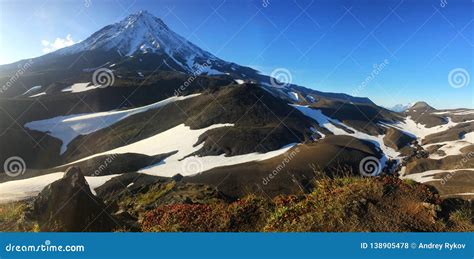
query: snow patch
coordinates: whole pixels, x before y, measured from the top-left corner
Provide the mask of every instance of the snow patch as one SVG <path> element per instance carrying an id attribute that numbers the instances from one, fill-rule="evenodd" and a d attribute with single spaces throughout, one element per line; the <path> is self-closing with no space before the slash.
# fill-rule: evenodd
<path id="1" fill-rule="evenodd" d="M 461 149 L 470 145 L 474 144 L 474 132 L 470 132 L 470 133 L 465 134 L 461 140 L 458 140 L 442 142 L 439 143 L 429 144 L 422 147 L 426 149 L 431 146 L 438 145 L 444 145 L 437 150 L 442 150 L 445 154 L 446 155 L 431 154 L 429 158 L 438 160 L 447 157 L 447 156 L 462 155 Z"/>
<path id="2" fill-rule="evenodd" d="M 471 169 L 463 169 L 443 170 L 431 170 L 419 173 L 414 174 L 404 175 L 399 178 L 404 179 L 410 179 L 420 183 L 423 183 L 433 181 L 440 181 L 443 179 L 434 179 L 434 178 L 437 174 L 444 173 L 452 173 L 458 171 L 470 171 L 474 173 L 474 168 L 469 168 Z"/>
<path id="3" fill-rule="evenodd" d="M 0 184 L 0 203 L 23 200 L 35 196 L 43 190 L 47 185 L 60 179 L 64 176 L 64 172 L 58 172 L 45 175 L 19 180 L 5 182 Z M 95 189 L 102 185 L 109 180 L 114 177 L 119 175 L 106 175 L 108 176 L 85 177 L 93 194 L 96 195 Z"/>
<path id="4" fill-rule="evenodd" d="M 27 128 L 43 132 L 62 141 L 62 145 L 59 153 L 62 154 L 67 150 L 67 146 L 72 140 L 80 135 L 86 135 L 110 126 L 120 121 L 133 115 L 164 106 L 173 102 L 180 101 L 200 95 L 199 93 L 186 96 L 174 96 L 164 100 L 148 105 L 141 107 L 125 110 L 119 110 L 104 112 L 83 114 L 60 116 L 44 120 L 30 122 L 23 125 Z"/>
<path id="5" fill-rule="evenodd" d="M 474 144 L 474 132 L 468 132 L 470 133 L 466 133 L 462 138 L 462 140 L 469 142 L 473 144 Z"/>
<path id="6" fill-rule="evenodd" d="M 171 152 L 178 151 L 174 156 L 180 159 L 198 150 L 200 148 L 192 146 L 198 141 L 199 136 L 208 130 L 215 128 L 230 126 L 234 124 L 216 124 L 203 129 L 191 130 L 190 127 L 180 124 L 180 125 L 145 139 L 115 149 L 89 156 L 68 164 L 69 165 L 90 159 L 98 156 L 114 154 L 134 153 L 152 156 Z"/>
<path id="7" fill-rule="evenodd" d="M 459 124 L 454 122 L 448 116 L 448 123 L 433 127 L 429 128 L 422 124 L 415 122 L 409 115 L 404 122 L 399 122 L 395 124 L 384 124 L 384 125 L 396 128 L 405 132 L 415 137 L 420 140 L 422 140 L 427 136 L 439 132 L 445 131 Z"/>
<path id="8" fill-rule="evenodd" d="M 23 95 L 25 96 L 30 95 L 39 91 L 42 87 L 41 85 L 37 85 L 39 86 L 34 86 L 32 87 L 22 94 Z"/>
<path id="9" fill-rule="evenodd" d="M 299 101 L 299 98 L 297 93 L 293 92 L 288 92 L 288 96 L 293 100 L 295 101 Z"/>
<path id="10" fill-rule="evenodd" d="M 244 80 L 240 79 L 235 79 L 234 81 L 238 84 L 243 84 L 246 82 Z"/>
<path id="11" fill-rule="evenodd" d="M 63 89 L 62 92 L 66 92 L 77 93 L 84 92 L 92 90 L 103 87 L 104 86 L 98 85 L 91 85 L 90 81 L 86 83 L 76 83 L 70 86 Z"/>
<path id="12" fill-rule="evenodd" d="M 262 161 L 282 154 L 286 152 L 291 148 L 297 144 L 293 143 L 276 150 L 265 153 L 253 153 L 228 157 L 223 154 L 219 156 L 208 156 L 200 157 L 196 156 L 188 157 L 181 161 L 177 160 L 178 156 L 173 156 L 166 159 L 163 163 L 140 170 L 139 172 L 154 175 L 171 177 L 178 172 L 184 176 L 193 175 L 218 167 L 240 164 L 253 161 Z M 191 166 L 193 164 L 199 166 L 193 170 L 187 170 L 187 165 Z M 202 145 L 196 146 L 196 151 L 203 146 Z"/>
<path id="13" fill-rule="evenodd" d="M 134 153 L 142 154 L 150 156 L 178 151 L 177 153 L 154 165 L 139 170 L 139 172 L 152 175 L 170 177 L 178 173 L 184 176 L 192 175 L 217 167 L 232 165 L 253 161 L 258 161 L 268 159 L 286 152 L 296 144 L 292 144 L 270 152 L 264 153 L 254 153 L 228 157 L 224 155 L 199 157 L 190 155 L 199 150 L 205 143 L 194 146 L 202 134 L 210 129 L 222 127 L 230 127 L 234 124 L 216 124 L 203 129 L 191 130 L 189 127 L 182 124 L 173 128 L 143 140 L 118 148 L 105 152 L 93 155 L 68 164 L 69 165 L 103 155 L 113 154 Z"/>
<path id="14" fill-rule="evenodd" d="M 34 95 L 28 96 L 31 98 L 37 97 L 41 96 L 46 95 L 46 92 L 41 92 L 43 93 L 39 93 Z"/>
<path id="15" fill-rule="evenodd" d="M 339 121 L 335 119 L 330 118 L 323 114 L 321 110 L 311 108 L 307 106 L 295 105 L 290 105 L 302 112 L 306 116 L 311 118 L 318 122 L 320 126 L 325 128 L 331 132 L 336 135 L 345 135 L 355 137 L 355 138 L 368 141 L 374 144 L 385 156 L 380 160 L 381 164 L 386 164 L 389 158 L 395 159 L 401 154 L 390 147 L 386 146 L 383 140 L 384 135 L 374 136 L 361 132 L 351 127 L 346 125 Z M 349 133 L 336 126 L 337 125 L 347 129 L 355 133 Z"/>
<path id="16" fill-rule="evenodd" d="M 200 68 L 201 74 L 214 75 L 221 75 L 225 73 L 222 72 L 212 68 L 209 66 L 203 66 Z"/>
<path id="17" fill-rule="evenodd" d="M 325 134 L 324 134 L 312 127 L 309 129 L 314 133 L 316 133 L 320 135 L 321 137 L 321 139 L 325 138 Z M 313 136 L 313 140 L 317 140 L 314 138 Z"/>

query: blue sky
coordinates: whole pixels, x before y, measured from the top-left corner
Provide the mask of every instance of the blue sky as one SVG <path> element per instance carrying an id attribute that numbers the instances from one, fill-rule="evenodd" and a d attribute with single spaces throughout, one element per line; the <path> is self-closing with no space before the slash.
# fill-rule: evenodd
<path id="1" fill-rule="evenodd" d="M 373 1 L 286 0 L 215 0 L 118 1 L 78 0 L 74 1 L 12 0 L 0 0 L 0 64 L 10 63 L 21 59 L 39 56 L 56 48 L 82 40 L 102 27 L 117 21 L 138 10 L 146 10 L 162 19 L 172 29 L 202 48 L 225 60 L 253 67 L 269 75 L 275 68 L 287 68 L 291 73 L 293 83 L 323 91 L 339 92 L 368 97 L 378 104 L 386 106 L 423 100 L 438 108 L 474 107 L 474 82 L 461 82 L 461 87 L 452 87 L 448 79 L 451 71 L 459 71 L 465 79 L 474 75 L 474 3 L 470 0 L 399 0 Z"/>

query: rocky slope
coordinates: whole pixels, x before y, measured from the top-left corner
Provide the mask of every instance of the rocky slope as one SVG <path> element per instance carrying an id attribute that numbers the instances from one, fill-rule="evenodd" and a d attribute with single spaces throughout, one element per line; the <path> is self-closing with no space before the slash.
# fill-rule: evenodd
<path id="1" fill-rule="evenodd" d="M 419 231 L 474 231 L 473 204 L 459 199 L 442 199 L 431 189 L 424 185 L 390 176 L 376 178 L 344 177 L 323 177 L 313 182 L 313 190 L 308 193 L 301 191 L 295 195 L 280 195 L 272 199 L 267 196 L 256 194 L 237 199 L 224 195 L 215 188 L 206 185 L 189 183 L 181 177 L 166 178 L 139 174 L 126 174 L 113 179 L 97 190 L 96 197 L 92 194 L 81 172 L 76 168 L 69 168 L 65 176 L 47 187 L 33 200 L 0 205 L 0 230 L 5 231 L 141 231 L 164 232 L 234 232 L 261 231 L 270 232 L 381 231 L 396 232 Z"/>
<path id="2" fill-rule="evenodd" d="M 0 83 L 11 82 L 0 98 L 0 146 L 0 159 L 4 164 L 0 177 L 0 203 L 29 199 L 36 196 L 47 186 L 61 179 L 69 179 L 66 169 L 74 165 L 82 171 L 92 199 L 97 195 L 107 203 L 119 196 L 123 203 L 113 205 L 124 209 L 140 201 L 151 208 L 193 200 L 232 201 L 254 193 L 271 199 L 282 194 L 313 193 L 316 180 L 325 177 L 354 176 L 361 177 L 386 175 L 410 179 L 435 187 L 442 198 L 456 197 L 469 200 L 474 197 L 473 158 L 474 144 L 474 111 L 466 109 L 438 110 L 421 101 L 403 112 L 394 112 L 376 105 L 368 99 L 335 93 L 325 93 L 290 84 L 275 84 L 275 79 L 243 66 L 224 61 L 201 49 L 175 33 L 159 19 L 146 12 L 139 12 L 100 30 L 81 43 L 32 60 L 22 77 L 11 80 L 15 70 L 29 62 L 24 61 L 0 67 Z M 122 197 L 120 191 L 135 190 L 141 197 Z M 95 78 L 97 71 L 105 72 L 106 82 Z M 170 181 L 171 176 L 184 181 Z M 131 219 L 128 215 L 120 213 L 121 217 Z"/>

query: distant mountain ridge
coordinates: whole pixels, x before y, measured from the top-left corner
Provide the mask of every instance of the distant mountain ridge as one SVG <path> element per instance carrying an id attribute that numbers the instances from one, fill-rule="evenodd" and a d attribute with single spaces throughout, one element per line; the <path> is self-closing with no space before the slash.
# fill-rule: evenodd
<path id="1" fill-rule="evenodd" d="M 0 83 L 16 72 L 19 66 L 28 64 L 27 73 L 39 72 L 51 74 L 51 70 L 66 71 L 54 74 L 49 84 L 69 78 L 69 73 L 91 72 L 99 68 L 108 68 L 118 73 L 134 71 L 141 74 L 159 70 L 190 74 L 201 74 L 213 76 L 227 76 L 247 82 L 258 82 L 272 91 L 283 92 L 287 96 L 296 90 L 306 96 L 311 95 L 325 97 L 333 99 L 358 103 L 372 103 L 368 98 L 356 97 L 341 93 L 327 93 L 295 85 L 290 82 L 285 82 L 283 88 L 275 89 L 275 84 L 281 84 L 277 80 L 261 73 L 252 68 L 225 61 L 198 47 L 173 31 L 160 19 L 146 11 L 140 11 L 130 15 L 118 22 L 102 28 L 83 41 L 40 57 L 0 66 Z M 22 92 L 16 91 L 11 87 L 9 96 L 23 94 L 27 89 L 22 89 Z M 25 87 L 33 87 L 36 85 L 30 85 L 26 82 Z"/>
<path id="2" fill-rule="evenodd" d="M 227 197 L 243 197 L 249 193 L 259 193 L 263 190 L 271 197 L 283 194 L 292 194 L 311 189 L 311 180 L 318 174 L 336 175 L 342 168 L 347 173 L 363 176 L 385 174 L 427 183 L 436 187 L 442 195 L 471 197 L 474 192 L 471 177 L 474 159 L 459 165 L 474 149 L 474 111 L 466 109 L 437 110 L 425 102 L 418 102 L 402 112 L 394 112 L 376 105 L 367 98 L 354 97 L 343 93 L 326 93 L 292 84 L 290 70 L 275 69 L 288 74 L 286 79 L 275 73 L 270 77 L 250 68 L 222 60 L 196 46 L 170 30 L 161 20 L 146 12 L 137 12 L 114 24 L 106 26 L 82 42 L 40 57 L 0 67 L 0 85 L 7 85 L 0 97 L 0 146 L 6 147 L 0 153 L 0 162 L 20 157 L 26 168 L 17 178 L 9 178 L 7 170 L 0 174 L 0 200 L 22 199 L 30 197 L 52 182 L 61 178 L 63 172 L 72 165 L 82 170 L 91 189 L 96 191 L 107 182 L 136 173 L 176 179 L 217 187 Z M 442 185 L 430 176 L 445 177 L 448 169 L 453 179 Z M 97 70 L 105 73 L 109 82 L 94 81 Z M 19 67 L 23 68 L 21 76 L 14 76 Z M 126 186 L 138 184 L 133 178 Z"/>
<path id="3" fill-rule="evenodd" d="M 388 109 L 395 112 L 403 112 L 413 106 L 412 102 L 407 104 L 397 104 L 393 106 L 389 107 L 386 108 Z"/>
<path id="4" fill-rule="evenodd" d="M 427 103 L 423 101 L 418 101 L 420 102 L 417 102 L 407 109 L 408 110 L 417 110 L 432 111 L 436 111 L 436 109 L 431 106 Z"/>

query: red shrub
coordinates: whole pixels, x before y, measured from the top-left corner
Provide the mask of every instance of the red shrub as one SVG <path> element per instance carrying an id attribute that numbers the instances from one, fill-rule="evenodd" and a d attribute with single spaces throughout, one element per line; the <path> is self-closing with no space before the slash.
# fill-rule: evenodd
<path id="1" fill-rule="evenodd" d="M 210 232 L 225 231 L 227 227 L 229 219 L 223 205 L 215 204 L 210 205 L 206 204 L 175 204 L 162 206 L 152 211 L 146 213 L 142 222 L 142 231 L 164 232 Z"/>

